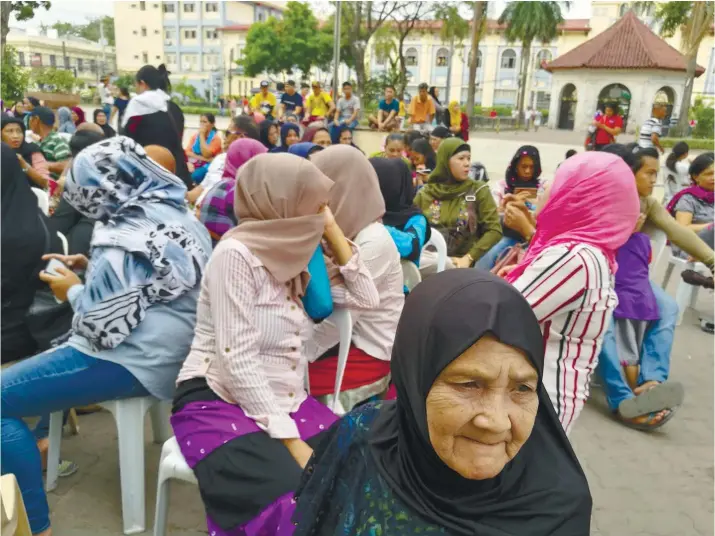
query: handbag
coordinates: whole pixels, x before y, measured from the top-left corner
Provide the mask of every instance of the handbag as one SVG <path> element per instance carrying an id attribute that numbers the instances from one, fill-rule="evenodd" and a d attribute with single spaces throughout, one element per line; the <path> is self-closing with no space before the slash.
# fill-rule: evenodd
<path id="1" fill-rule="evenodd" d="M 476 234 L 478 230 L 478 220 L 477 193 L 489 185 L 485 183 L 468 191 L 464 196 L 466 202 L 468 218 L 466 226 L 459 226 L 453 229 L 443 227 L 441 225 L 436 228 L 443 236 L 447 245 L 448 256 L 452 257 L 456 255 L 459 248 L 468 236 Z"/>
<path id="2" fill-rule="evenodd" d="M 53 346 L 52 341 L 64 335 L 71 329 L 74 312 L 69 302 L 58 303 L 49 287 L 45 286 L 36 292 L 33 301 L 25 316 L 25 324 L 32 337 L 35 341 L 40 352 L 46 351 Z M 45 233 L 45 253 L 50 253 L 50 234 L 43 217 L 38 213 L 38 217 Z"/>
<path id="3" fill-rule="evenodd" d="M 501 269 L 507 266 L 518 264 L 522 261 L 525 255 L 525 249 L 522 244 L 517 244 L 511 247 L 506 250 L 499 256 L 495 265 L 490 272 L 497 275 Z"/>
<path id="4" fill-rule="evenodd" d="M 321 322 L 332 314 L 333 310 L 333 304 L 330 286 L 330 282 L 323 254 L 322 246 L 319 244 L 308 265 L 308 271 L 310 275 L 310 280 L 308 284 L 304 295 L 301 299 L 306 313 L 313 321 L 317 323 Z"/>

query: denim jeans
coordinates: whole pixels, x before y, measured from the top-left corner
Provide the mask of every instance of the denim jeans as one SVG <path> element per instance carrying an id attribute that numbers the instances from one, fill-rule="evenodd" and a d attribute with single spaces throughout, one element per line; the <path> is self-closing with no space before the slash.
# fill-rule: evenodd
<path id="1" fill-rule="evenodd" d="M 205 165 L 197 168 L 192 172 L 191 177 L 195 184 L 201 184 L 207 173 L 209 168 L 209 164 L 208 163 Z"/>
<path id="2" fill-rule="evenodd" d="M 653 321 L 646 332 L 641 350 L 640 369 L 638 383 L 640 385 L 648 381 L 664 382 L 668 379 L 670 364 L 670 359 L 678 313 L 677 303 L 660 287 L 651 281 L 651 286 L 655 295 L 660 316 L 659 320 Z M 614 322 L 612 321 L 605 335 L 603 344 L 599 359 L 598 371 L 603 381 L 609 408 L 615 412 L 621 402 L 635 396 L 627 383 L 620 361 L 614 331 Z"/>
<path id="3" fill-rule="evenodd" d="M 105 114 L 107 119 L 107 123 L 109 124 L 110 115 L 111 111 L 112 105 L 108 104 L 104 104 L 102 108 Z"/>
<path id="4" fill-rule="evenodd" d="M 334 136 L 335 132 L 338 127 L 337 123 L 331 122 L 328 126 L 331 137 L 331 140 Z M 349 130 L 353 131 L 359 124 L 360 123 L 356 120 L 355 120 L 347 125 L 349 129 Z"/>
<path id="5" fill-rule="evenodd" d="M 497 262 L 500 255 L 502 255 L 507 249 L 520 243 L 519 240 L 509 237 L 504 236 L 503 238 L 488 251 L 475 263 L 474 267 L 487 271 L 493 269 Z"/>
<path id="6" fill-rule="evenodd" d="M 44 415 L 58 411 L 105 401 L 148 395 L 147 391 L 130 372 L 120 365 L 88 356 L 71 347 L 62 346 L 13 365 L 3 370 L 1 381 L 0 394 L 2 407 L 0 457 L 1 474 L 12 473 L 17 477 L 33 534 L 44 531 L 50 526 L 48 506 L 43 481 L 40 455 L 35 438 L 22 418 Z"/>

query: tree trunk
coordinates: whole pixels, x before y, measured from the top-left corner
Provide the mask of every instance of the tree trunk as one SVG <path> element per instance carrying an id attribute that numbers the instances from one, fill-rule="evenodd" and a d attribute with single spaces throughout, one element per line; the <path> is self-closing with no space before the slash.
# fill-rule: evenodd
<path id="1" fill-rule="evenodd" d="M 689 121 L 689 111 L 691 104 L 692 94 L 696 68 L 697 64 L 697 48 L 695 51 L 689 55 L 688 60 L 686 74 L 686 81 L 680 107 L 678 122 L 676 128 L 675 136 L 684 136 L 687 132 Z"/>
<path id="2" fill-rule="evenodd" d="M 406 61 L 404 55 L 404 42 L 408 34 L 406 33 L 403 35 L 401 35 L 398 44 L 398 58 L 401 80 L 398 89 L 398 95 L 397 95 L 400 100 L 404 99 L 404 93 L 406 89 L 407 81 L 407 74 Z"/>
<path id="3" fill-rule="evenodd" d="M 522 118 L 526 119 L 524 116 L 524 108 L 527 89 L 527 78 L 530 59 L 531 42 L 522 42 L 522 50 L 520 72 L 520 77 L 517 107 L 519 114 L 517 121 L 520 126 Z M 528 128 L 528 121 L 525 120 L 525 124 Z"/>
<path id="4" fill-rule="evenodd" d="M 365 86 L 366 79 L 365 58 L 365 51 L 354 44 L 351 47 L 351 48 L 355 62 L 355 68 L 357 87 L 357 95 L 363 95 Z"/>
<path id="5" fill-rule="evenodd" d="M 485 9 L 486 2 L 483 1 L 473 2 L 473 15 L 471 33 L 471 51 L 472 55 L 469 67 L 468 90 L 466 108 L 468 117 L 472 116 L 475 104 L 476 84 L 476 77 L 478 65 L 478 50 L 481 33 L 482 20 Z"/>
<path id="6" fill-rule="evenodd" d="M 452 62 L 455 48 L 454 41 L 454 36 L 452 36 L 450 42 L 447 76 L 445 92 L 445 103 L 448 105 L 451 100 L 451 95 L 450 97 L 451 90 Z"/>
<path id="7" fill-rule="evenodd" d="M 9 33 L 9 22 L 10 14 L 12 9 L 11 2 L 0 2 L 0 53 L 4 53 L 4 49 L 5 47 L 7 34 Z"/>

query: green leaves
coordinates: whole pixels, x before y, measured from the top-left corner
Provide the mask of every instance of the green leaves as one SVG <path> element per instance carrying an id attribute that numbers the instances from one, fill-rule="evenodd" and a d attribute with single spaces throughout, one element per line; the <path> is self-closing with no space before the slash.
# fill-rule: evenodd
<path id="1" fill-rule="evenodd" d="M 8 106 L 12 102 L 22 99 L 24 92 L 28 86 L 29 74 L 26 70 L 19 67 L 17 63 L 16 52 L 13 47 L 7 46 L 3 49 L 2 66 L 2 75 L 0 78 L 0 96 Z"/>
<path id="2" fill-rule="evenodd" d="M 532 2 L 520 1 L 508 3 L 498 20 L 499 24 L 506 24 L 505 36 L 509 42 L 520 42 L 524 44 L 531 44 L 534 40 L 549 42 L 558 35 L 558 25 L 564 21 L 561 11 L 560 3 L 551 1 L 538 1 Z"/>
<path id="3" fill-rule="evenodd" d="M 47 91 L 55 93 L 69 93 L 73 92 L 74 87 L 77 81 L 72 71 L 50 67 L 33 69 L 30 78 L 32 83 L 36 85 L 43 91 Z"/>
<path id="4" fill-rule="evenodd" d="M 104 25 L 104 37 L 110 46 L 115 46 L 114 21 L 113 17 L 105 16 L 103 17 L 94 19 L 85 24 L 73 24 L 65 22 L 56 22 L 50 27 L 57 31 L 59 36 L 74 36 L 83 38 L 95 42 L 99 42 L 101 37 L 100 24 Z"/>

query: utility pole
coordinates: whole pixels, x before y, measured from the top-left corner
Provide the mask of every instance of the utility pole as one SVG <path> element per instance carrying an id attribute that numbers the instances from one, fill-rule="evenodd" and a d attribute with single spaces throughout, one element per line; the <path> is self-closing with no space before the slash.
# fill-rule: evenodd
<path id="1" fill-rule="evenodd" d="M 104 26 L 103 22 L 104 22 L 103 18 L 100 18 L 99 21 L 100 36 L 101 52 L 102 52 L 101 67 L 98 71 L 98 80 L 99 78 L 99 71 L 101 71 L 103 77 L 104 76 L 105 62 L 106 62 L 105 49 Z"/>
<path id="2" fill-rule="evenodd" d="M 333 63 L 334 61 L 333 70 L 333 99 L 337 101 L 338 93 L 339 80 L 338 80 L 340 60 L 341 30 L 341 0 L 336 1 L 336 11 L 334 27 L 334 48 Z"/>
<path id="3" fill-rule="evenodd" d="M 446 103 L 449 103 L 451 101 L 450 96 L 451 87 L 452 67 L 452 62 L 454 54 L 454 50 L 455 46 L 454 36 L 452 36 L 450 43 L 450 48 L 448 62 L 448 66 L 446 86 L 446 95 L 444 98 Z"/>
<path id="4" fill-rule="evenodd" d="M 234 64 L 234 48 L 232 47 L 230 51 L 229 60 L 228 73 L 228 96 L 233 95 L 232 88 L 232 72 Z"/>

